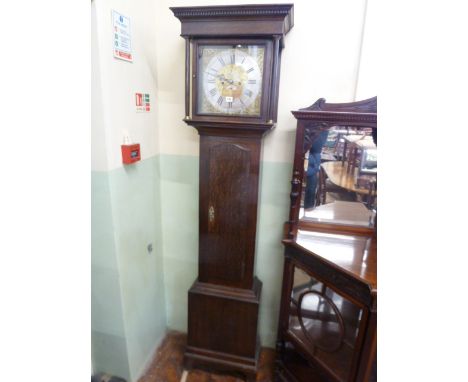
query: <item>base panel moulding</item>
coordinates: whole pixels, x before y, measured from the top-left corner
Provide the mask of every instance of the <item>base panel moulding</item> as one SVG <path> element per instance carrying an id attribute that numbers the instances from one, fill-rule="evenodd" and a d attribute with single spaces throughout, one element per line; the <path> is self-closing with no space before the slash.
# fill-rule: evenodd
<path id="1" fill-rule="evenodd" d="M 248 289 L 235 288 L 213 284 L 203 283 L 196 280 L 189 292 L 189 314 L 187 347 L 184 358 L 184 363 L 186 368 L 198 367 L 213 370 L 238 372 L 247 376 L 248 380 L 255 380 L 260 352 L 260 342 L 258 336 L 258 316 L 262 282 L 255 277 L 252 288 Z"/>

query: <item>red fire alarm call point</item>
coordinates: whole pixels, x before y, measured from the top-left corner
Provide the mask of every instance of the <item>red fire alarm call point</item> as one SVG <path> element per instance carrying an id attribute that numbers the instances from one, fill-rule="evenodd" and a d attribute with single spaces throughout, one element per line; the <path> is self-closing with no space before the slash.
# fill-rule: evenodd
<path id="1" fill-rule="evenodd" d="M 123 144 L 122 146 L 121 144 L 122 156 L 122 160 L 124 164 L 131 164 L 140 160 L 141 159 L 140 152 L 140 144 Z"/>

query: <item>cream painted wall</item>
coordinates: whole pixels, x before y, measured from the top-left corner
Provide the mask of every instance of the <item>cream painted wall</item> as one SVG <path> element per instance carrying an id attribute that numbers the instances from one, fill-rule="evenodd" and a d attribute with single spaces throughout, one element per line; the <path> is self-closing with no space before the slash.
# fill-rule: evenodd
<path id="1" fill-rule="evenodd" d="M 153 107 L 157 101 L 156 48 L 156 28 L 157 2 L 152 0 L 140 0 L 136 2 L 131 2 L 123 0 L 94 0 L 96 11 L 96 28 L 97 46 L 93 48 L 93 55 L 98 59 L 99 71 L 93 73 L 92 102 L 93 102 L 92 169 L 103 171 L 122 167 L 120 146 L 123 142 L 123 136 L 128 133 L 132 141 L 141 144 L 141 153 L 142 159 L 148 158 L 155 155 L 158 151 L 157 124 L 157 111 L 160 107 Z M 113 9 L 131 18 L 132 45 L 134 58 L 132 63 L 113 58 L 113 46 L 111 24 L 111 9 Z M 136 92 L 149 93 L 153 108 L 150 113 L 136 113 L 134 97 Z M 104 139 L 100 134 L 104 133 Z M 103 151 L 103 139 L 105 142 Z"/>
<path id="2" fill-rule="evenodd" d="M 356 92 L 356 100 L 368 99 L 377 95 L 377 71 L 379 66 L 377 60 L 378 49 L 379 45 L 377 40 L 378 36 L 377 29 L 377 20 L 375 6 L 375 1 L 367 0 L 366 18 L 364 27 L 363 40 L 360 59 L 359 74 Z"/>
<path id="3" fill-rule="evenodd" d="M 120 0 L 101 0 L 96 3 L 98 21 L 97 25 L 98 47 L 92 49 L 99 62 L 101 78 L 93 78 L 93 123 L 105 124 L 105 137 L 98 137 L 93 129 L 92 154 L 92 169 L 103 170 L 121 167 L 120 145 L 124 134 L 128 133 L 133 141 L 141 143 L 142 158 L 147 158 L 160 152 L 165 154 L 198 155 L 198 134 L 181 121 L 184 115 L 184 41 L 180 36 L 180 23 L 169 10 L 171 6 L 220 4 L 219 0 L 141 0 L 137 3 Z M 264 140 L 263 161 L 291 162 L 295 124 L 291 110 L 308 106 L 320 96 L 336 102 L 353 101 L 355 95 L 366 0 L 330 0 L 325 2 L 316 0 L 295 0 L 295 25 L 286 37 L 282 61 L 278 121 L 276 128 Z M 112 57 L 112 37 L 110 32 L 110 13 L 113 8 L 131 17 L 134 62 L 130 64 Z M 135 113 L 134 92 L 149 92 L 152 99 L 153 109 L 151 113 Z M 105 155 L 96 142 L 106 139 L 106 149 Z M 221 3 L 226 4 L 253 3 L 249 1 L 228 0 Z M 255 3 L 280 3 L 286 1 L 264 0 Z"/>
<path id="4" fill-rule="evenodd" d="M 308 106 L 321 96 L 330 101 L 343 102 L 354 100 L 366 0 L 295 0 L 294 5 L 294 27 L 286 37 L 282 60 L 277 128 L 264 139 L 263 161 L 284 162 L 292 162 L 295 131 L 295 120 L 289 111 Z M 160 136 L 160 152 L 165 154 L 198 155 L 198 137 L 195 130 L 181 121 L 184 116 L 184 41 L 180 36 L 180 23 L 169 10 L 169 6 L 189 6 L 219 4 L 232 4 L 253 3 L 251 1 L 230 0 L 226 1 L 212 0 L 162 0 L 157 2 L 156 40 L 158 52 L 157 56 L 158 78 L 158 97 Z M 259 0 L 254 3 L 283 3 L 288 1 Z"/>
<path id="5" fill-rule="evenodd" d="M 91 16 L 92 20 L 91 25 L 91 29 L 92 36 L 91 43 L 92 65 L 91 92 L 92 109 L 91 110 L 92 123 L 91 134 L 91 143 L 92 169 L 101 170 L 107 169 L 106 132 L 105 133 L 104 110 L 101 79 L 102 77 L 101 60 L 99 46 L 99 41 L 97 21 L 96 1 L 91 2 Z"/>

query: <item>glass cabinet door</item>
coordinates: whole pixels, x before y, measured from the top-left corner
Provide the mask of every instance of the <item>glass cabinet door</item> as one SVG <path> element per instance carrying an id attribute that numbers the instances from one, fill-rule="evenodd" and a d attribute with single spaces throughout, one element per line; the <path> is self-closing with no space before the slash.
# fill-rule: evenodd
<path id="1" fill-rule="evenodd" d="M 294 266 L 294 279 L 290 302 L 289 324 L 288 331 L 301 342 L 303 343 L 316 361 L 339 381 L 349 381 L 352 377 L 353 362 L 357 348 L 358 336 L 363 316 L 363 309 L 322 283 L 300 268 Z"/>

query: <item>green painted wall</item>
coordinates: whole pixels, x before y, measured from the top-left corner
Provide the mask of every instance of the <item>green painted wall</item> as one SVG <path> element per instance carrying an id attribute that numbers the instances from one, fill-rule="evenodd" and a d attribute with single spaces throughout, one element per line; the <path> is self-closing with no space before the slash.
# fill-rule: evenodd
<path id="1" fill-rule="evenodd" d="M 92 267 L 91 271 L 92 283 L 92 350 L 93 366 L 96 371 L 110 371 L 129 380 L 130 374 L 127 353 L 123 315 L 119 272 L 115 242 L 113 221 L 108 173 L 104 172 L 92 172 L 91 183 L 91 199 L 92 203 L 91 210 L 91 253 Z"/>
<path id="2" fill-rule="evenodd" d="M 198 196 L 199 158 L 194 156 L 161 155 L 161 192 L 162 202 L 164 277 L 165 283 L 167 322 L 169 328 L 187 332 L 187 292 L 198 274 Z M 290 180 L 292 167 L 290 163 L 262 162 L 257 233 L 256 272 L 263 284 L 260 311 L 260 335 L 263 346 L 274 347 L 276 336 L 282 277 L 283 249 L 281 242 L 283 224 L 287 219 L 289 204 Z"/>
<path id="3" fill-rule="evenodd" d="M 134 165 L 106 172 L 92 172 L 92 353 L 95 370 L 109 372 L 132 381 L 137 380 L 165 333 L 166 328 L 187 332 L 187 292 L 198 274 L 198 198 L 199 158 L 195 156 L 161 155 L 141 161 Z M 263 283 L 260 311 L 260 335 L 263 346 L 274 347 L 276 335 L 282 276 L 283 248 L 281 243 L 283 222 L 287 221 L 291 164 L 285 163 L 263 162 L 260 178 L 260 190 L 257 231 L 256 273 Z M 154 251 L 148 254 L 147 247 L 151 242 Z"/>
<path id="4" fill-rule="evenodd" d="M 134 165 L 106 172 L 92 172 L 92 271 L 93 277 L 92 294 L 93 363 L 96 371 L 103 371 L 115 374 L 133 381 L 137 380 L 166 331 L 166 319 L 162 251 L 161 228 L 159 158 L 153 157 L 142 161 Z M 153 251 L 148 253 L 147 244 L 153 244 Z"/>
<path id="5" fill-rule="evenodd" d="M 292 163 L 263 162 L 261 171 L 257 231 L 256 256 L 256 274 L 263 283 L 260 310 L 260 336 L 263 346 L 275 348 L 281 291 L 283 259 L 284 248 L 281 242 L 283 235 L 283 226 L 288 218 L 290 197 L 290 183 L 292 171 Z"/>
<path id="6" fill-rule="evenodd" d="M 161 189 L 163 232 L 163 250 L 167 321 L 168 328 L 187 332 L 187 293 L 198 274 L 198 186 L 199 168 L 198 156 L 161 155 Z"/>

